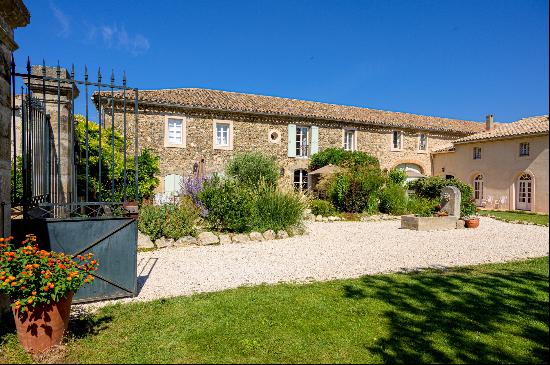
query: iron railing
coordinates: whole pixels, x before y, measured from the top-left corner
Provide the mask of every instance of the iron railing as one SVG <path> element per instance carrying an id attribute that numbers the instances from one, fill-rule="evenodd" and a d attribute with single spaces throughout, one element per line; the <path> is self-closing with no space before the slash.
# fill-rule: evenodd
<path id="1" fill-rule="evenodd" d="M 138 90 L 127 86 L 125 72 L 122 78 L 122 85 L 115 84 L 115 77 L 112 71 L 109 84 L 102 82 L 101 69 L 97 74 L 97 82 L 90 81 L 88 70 L 84 66 L 84 80 L 76 80 L 73 65 L 69 73 L 60 67 L 46 67 L 44 60 L 41 66 L 32 66 L 28 57 L 25 73 L 17 73 L 15 61 L 12 55 L 11 70 L 13 149 L 12 200 L 12 216 L 21 214 L 23 218 L 66 218 L 78 216 L 111 216 L 124 211 L 124 207 L 130 198 L 139 201 L 138 166 L 138 134 L 134 133 L 134 141 L 127 141 L 127 126 L 132 113 L 136 131 L 138 131 Z M 123 135 L 123 166 L 122 199 L 115 198 L 115 129 Z M 90 138 L 90 106 L 91 94 L 94 90 L 98 119 L 96 123 L 99 129 L 99 156 L 91 156 L 90 151 Z M 84 112 L 85 124 L 84 141 L 79 140 L 76 134 L 75 101 L 79 94 L 79 86 L 84 88 Z M 135 196 L 129 198 L 127 191 L 131 183 L 127 168 L 127 151 L 133 142 L 134 155 L 134 174 Z M 105 176 L 102 159 L 103 149 L 110 152 L 111 176 Z M 92 175 L 90 160 L 98 158 L 97 170 L 92 172 L 99 183 L 95 192 L 89 182 Z M 109 146 L 103 146 L 102 135 L 109 132 L 106 128 L 110 120 L 110 131 Z M 115 97 L 117 100 L 117 112 L 121 113 L 121 125 L 115 123 Z M 22 79 L 21 95 L 16 97 L 16 78 Z M 76 153 L 78 144 L 84 147 L 84 157 Z M 127 99 L 127 91 L 133 91 L 134 100 Z M 84 174 L 80 179 L 76 179 L 79 172 Z M 77 163 L 84 171 L 77 171 Z M 102 185 L 110 183 L 110 190 Z M 18 192 L 18 184 L 23 186 Z"/>

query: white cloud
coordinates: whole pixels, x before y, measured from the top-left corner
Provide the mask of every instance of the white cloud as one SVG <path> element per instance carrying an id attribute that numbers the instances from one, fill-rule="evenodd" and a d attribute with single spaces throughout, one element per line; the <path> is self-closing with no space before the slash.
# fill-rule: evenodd
<path id="1" fill-rule="evenodd" d="M 58 36 L 65 38 L 69 37 L 70 31 L 70 20 L 68 16 L 64 13 L 57 7 L 55 5 L 51 0 L 49 4 L 55 18 L 59 23 L 61 27 L 60 31 L 58 32 Z"/>
<path id="2" fill-rule="evenodd" d="M 88 41 L 95 41 L 98 37 L 99 33 L 99 40 L 105 47 L 127 51 L 128 52 L 135 56 L 146 52 L 150 47 L 150 43 L 148 39 L 141 34 L 137 33 L 133 35 L 128 33 L 123 25 L 119 27 L 116 23 L 113 25 L 102 25 L 98 27 L 94 26 L 90 26 L 87 33 L 87 37 Z"/>

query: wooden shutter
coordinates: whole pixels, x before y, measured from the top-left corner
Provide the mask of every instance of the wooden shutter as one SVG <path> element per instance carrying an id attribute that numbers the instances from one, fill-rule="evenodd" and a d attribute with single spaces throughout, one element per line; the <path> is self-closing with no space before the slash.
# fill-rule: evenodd
<path id="1" fill-rule="evenodd" d="M 319 127 L 317 126 L 312 126 L 311 129 L 311 147 L 310 151 L 311 155 L 312 155 L 318 152 L 319 148 Z"/>
<path id="2" fill-rule="evenodd" d="M 175 175 L 171 174 L 166 176 L 165 177 L 165 184 L 164 191 L 167 192 L 171 192 L 175 190 Z"/>
<path id="3" fill-rule="evenodd" d="M 296 157 L 296 125 L 294 124 L 289 124 L 288 127 L 288 157 Z"/>

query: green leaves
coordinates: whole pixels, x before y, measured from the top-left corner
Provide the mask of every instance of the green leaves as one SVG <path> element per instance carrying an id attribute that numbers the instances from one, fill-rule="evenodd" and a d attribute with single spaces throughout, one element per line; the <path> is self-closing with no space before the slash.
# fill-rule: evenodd
<path id="1" fill-rule="evenodd" d="M 101 137 L 101 150 L 100 143 L 99 125 L 92 121 L 88 121 L 88 165 L 89 173 L 88 177 L 89 195 L 91 201 L 99 201 L 101 193 L 101 200 L 111 200 L 112 177 L 114 173 L 114 201 L 123 201 L 124 191 L 124 142 L 123 135 L 115 129 L 113 138 L 112 129 L 107 127 L 102 128 Z M 156 175 L 160 173 L 159 166 L 159 157 L 154 155 L 149 149 L 145 149 L 138 155 L 138 185 L 140 201 L 151 196 L 158 185 L 159 181 Z M 76 124 L 75 128 L 77 144 L 76 148 L 77 162 L 77 172 L 78 194 L 84 197 L 86 184 L 86 121 L 83 115 L 75 115 Z M 127 200 L 134 200 L 135 194 L 135 164 L 133 152 L 133 145 L 127 140 L 126 173 L 126 192 Z M 100 157 L 101 155 L 101 180 L 99 176 Z M 114 164 L 112 149 L 114 141 Z"/>

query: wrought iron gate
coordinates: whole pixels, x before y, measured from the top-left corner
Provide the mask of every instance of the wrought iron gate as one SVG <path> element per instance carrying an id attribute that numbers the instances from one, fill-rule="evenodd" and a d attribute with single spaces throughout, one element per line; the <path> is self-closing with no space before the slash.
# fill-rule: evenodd
<path id="1" fill-rule="evenodd" d="M 12 231 L 16 239 L 30 233 L 35 233 L 42 245 L 49 249 L 72 254 L 91 252 L 95 254 L 100 266 L 93 284 L 80 290 L 75 299 L 79 302 L 136 295 L 137 228 L 136 219 L 130 216 L 129 205 L 137 205 L 139 198 L 138 169 L 138 135 L 134 132 L 133 141 L 127 140 L 127 128 L 132 117 L 137 132 L 138 114 L 138 89 L 127 87 L 125 73 L 121 85 L 116 85 L 113 71 L 109 83 L 104 83 L 99 69 L 96 82 L 90 81 L 86 66 L 83 80 L 75 79 L 74 65 L 69 72 L 58 65 L 54 67 L 32 66 L 28 58 L 25 73 L 17 73 L 13 56 L 11 65 L 13 166 L 12 171 Z M 122 147 L 123 159 L 122 182 L 115 178 L 115 145 L 121 133 L 123 142 Z M 83 88 L 85 98 L 82 118 L 75 115 L 75 100 L 80 93 L 79 87 Z M 93 99 L 97 112 L 97 121 L 91 121 L 88 116 L 93 111 L 88 104 Z M 127 157 L 127 150 L 133 150 L 133 161 Z M 20 80 L 21 93 L 16 95 L 16 85 Z M 131 92 L 134 101 L 127 97 Z M 127 195 L 128 190 L 132 190 L 132 196 Z"/>

